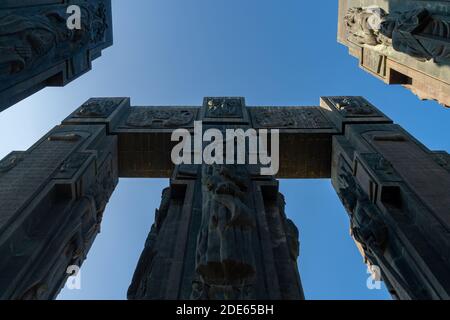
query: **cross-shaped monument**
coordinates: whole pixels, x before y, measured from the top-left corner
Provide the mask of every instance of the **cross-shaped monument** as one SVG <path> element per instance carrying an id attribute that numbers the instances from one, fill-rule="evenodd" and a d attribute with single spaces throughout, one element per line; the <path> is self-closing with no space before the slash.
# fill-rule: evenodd
<path id="1" fill-rule="evenodd" d="M 170 178 L 170 187 L 163 191 L 162 199 L 128 292 L 129 299 L 304 299 L 297 264 L 299 252 L 298 229 L 286 216 L 283 197 L 279 192 L 277 178 L 330 178 L 350 217 L 351 233 L 368 265 L 380 267 L 382 278 L 393 296 L 402 299 L 446 299 L 450 298 L 450 177 L 450 158 L 447 152 L 432 152 L 362 97 L 323 97 L 319 106 L 267 107 L 247 107 L 243 98 L 205 98 L 202 106 L 152 107 L 131 107 L 129 98 L 92 98 L 25 152 L 13 152 L 0 162 L 0 299 L 38 299 L 55 298 L 68 276 L 67 266 L 82 264 L 98 232 L 106 205 L 120 177 Z M 279 170 L 276 176 L 261 175 L 259 165 L 217 164 L 172 164 L 171 153 L 177 142 L 171 141 L 172 131 L 183 128 L 194 135 L 196 121 L 201 121 L 203 130 L 214 128 L 223 132 L 229 129 L 279 130 Z"/>

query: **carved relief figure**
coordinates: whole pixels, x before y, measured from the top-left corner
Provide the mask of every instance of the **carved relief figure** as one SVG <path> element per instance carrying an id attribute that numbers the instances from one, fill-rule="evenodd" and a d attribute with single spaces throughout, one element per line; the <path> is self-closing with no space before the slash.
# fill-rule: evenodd
<path id="1" fill-rule="evenodd" d="M 67 210 L 64 215 L 58 214 L 58 210 L 49 210 L 45 216 L 30 217 L 15 233 L 13 237 L 0 248 L 0 252 L 10 257 L 0 263 L 0 270 L 4 276 L 13 277 L 23 260 L 31 259 L 36 262 L 25 270 L 32 276 L 24 283 L 19 282 L 13 295 L 16 299 L 33 300 L 40 300 L 54 298 L 59 291 L 68 275 L 66 271 L 69 265 L 75 265 L 80 266 L 85 259 L 88 251 L 99 230 L 98 226 L 100 222 L 97 213 L 98 209 L 92 196 L 86 195 L 74 203 L 72 207 Z"/>
<path id="2" fill-rule="evenodd" d="M 0 76 L 17 74 L 27 68 L 31 68 L 37 65 L 44 58 L 53 58 L 65 59 L 80 49 L 86 46 L 90 41 L 97 42 L 103 40 L 105 30 L 108 28 L 106 20 L 106 9 L 102 3 L 97 8 L 82 6 L 82 28 L 79 30 L 69 30 L 66 25 L 66 15 L 65 10 L 58 10 L 37 14 L 33 16 L 7 15 L 0 17 Z M 60 49 L 56 52 L 56 48 Z"/>
<path id="3" fill-rule="evenodd" d="M 251 283 L 255 274 L 255 266 L 252 251 L 252 232 L 255 227 L 255 220 L 253 211 L 249 208 L 246 202 L 246 193 L 248 186 L 248 182 L 245 178 L 245 173 L 232 166 L 213 165 L 204 167 L 202 180 L 203 186 L 203 200 L 204 206 L 201 226 L 197 242 L 196 267 L 198 278 L 194 280 L 192 298 L 225 299 L 236 299 L 250 294 Z"/>
<path id="4" fill-rule="evenodd" d="M 342 97 L 344 98 L 333 98 L 332 100 L 336 107 L 340 112 L 346 116 L 367 116 L 375 114 L 374 110 L 368 103 L 356 98 L 348 98 Z"/>
<path id="5" fill-rule="evenodd" d="M 348 14 L 344 17 L 348 33 L 349 40 L 358 44 L 371 46 L 382 45 L 392 46 L 395 50 L 409 55 L 421 61 L 432 60 L 437 63 L 446 63 L 450 62 L 450 17 L 434 15 L 424 8 L 419 8 L 405 12 L 388 14 L 382 9 L 378 7 L 371 7 L 365 8 L 359 7 L 349 8 Z"/>
<path id="6" fill-rule="evenodd" d="M 87 102 L 76 112 L 75 116 L 78 117 L 107 117 L 114 111 L 114 107 L 119 103 L 116 99 L 111 100 L 109 99 L 92 99 Z"/>
<path id="7" fill-rule="evenodd" d="M 141 255 L 130 286 L 128 290 L 127 296 L 129 300 L 139 299 L 145 297 L 149 286 L 148 283 L 154 278 L 153 269 L 154 259 L 158 252 L 158 249 L 156 245 L 158 235 L 168 213 L 171 195 L 171 188 L 165 188 L 162 193 L 162 198 L 160 207 L 155 211 L 155 221 L 147 238 L 144 249 Z"/>
<path id="8" fill-rule="evenodd" d="M 194 117 L 194 111 L 186 109 L 159 109 L 153 110 L 149 108 L 137 108 L 132 111 L 125 124 L 132 127 L 166 128 L 175 128 L 189 125 L 193 121 Z"/>
<path id="9" fill-rule="evenodd" d="M 271 128 L 317 128 L 328 127 L 330 126 L 328 122 L 318 110 L 311 108 L 294 109 L 280 108 L 266 108 L 268 109 L 251 110 L 256 124 L 262 127 Z"/>
<path id="10" fill-rule="evenodd" d="M 242 112 L 241 107 L 242 107 L 240 99 L 232 98 L 210 98 L 207 103 L 207 111 L 206 116 L 215 118 L 216 117 L 238 117 L 242 116 Z"/>
<path id="11" fill-rule="evenodd" d="M 349 215 L 350 219 L 351 234 L 355 240 L 361 247 L 364 253 L 365 262 L 369 265 L 377 266 L 381 268 L 382 277 L 386 284 L 391 294 L 395 297 L 399 297 L 399 289 L 413 299 L 427 299 L 431 298 L 425 289 L 420 284 L 410 259 L 407 255 L 399 239 L 391 237 L 389 230 L 383 219 L 380 211 L 369 199 L 359 185 L 349 169 L 342 165 L 340 169 L 339 182 L 339 195 Z"/>

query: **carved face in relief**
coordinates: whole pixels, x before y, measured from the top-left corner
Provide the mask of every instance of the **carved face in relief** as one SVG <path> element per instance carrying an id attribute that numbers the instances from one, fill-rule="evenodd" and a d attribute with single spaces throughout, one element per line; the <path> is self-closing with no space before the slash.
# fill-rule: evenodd
<path id="1" fill-rule="evenodd" d="M 107 21 L 107 11 L 105 6 L 102 2 L 100 4 L 95 12 L 91 27 L 91 40 L 95 42 L 103 41 L 105 33 L 108 27 L 109 27 Z"/>

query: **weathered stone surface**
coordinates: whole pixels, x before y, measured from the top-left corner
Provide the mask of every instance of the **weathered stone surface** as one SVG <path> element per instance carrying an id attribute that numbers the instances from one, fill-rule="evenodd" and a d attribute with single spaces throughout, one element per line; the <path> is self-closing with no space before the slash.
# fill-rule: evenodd
<path id="1" fill-rule="evenodd" d="M 250 108 L 249 110 L 251 114 L 253 122 L 253 126 L 256 128 L 266 128 L 289 129 L 329 129 L 334 127 L 324 115 L 319 108 L 315 107 L 258 107 L 256 108 Z"/>
<path id="2" fill-rule="evenodd" d="M 180 165 L 175 171 L 170 188 L 164 191 L 160 208 L 156 212 L 155 221 L 141 256 L 128 293 L 128 298 L 133 300 L 152 299 L 236 300 L 259 299 L 303 299 L 303 293 L 296 263 L 299 253 L 298 230 L 286 217 L 284 211 L 284 199 L 278 192 L 278 183 L 271 178 L 252 177 L 245 166 L 193 166 L 189 168 Z"/>
<path id="3" fill-rule="evenodd" d="M 124 177 L 169 177 L 174 168 L 170 158 L 170 151 L 176 143 L 170 141 L 172 129 L 183 128 L 193 131 L 194 121 L 211 122 L 220 127 L 223 123 L 231 123 L 239 127 L 251 125 L 256 129 L 280 129 L 280 152 L 281 166 L 278 178 L 326 178 L 330 176 L 331 140 L 332 136 L 340 132 L 329 118 L 330 110 L 318 107 L 246 107 L 244 98 L 232 98 L 237 103 L 233 108 L 239 108 L 236 114 L 241 114 L 241 118 L 236 116 L 219 118 L 207 116 L 208 102 L 213 98 L 205 98 L 203 106 L 180 106 L 166 107 L 162 106 L 136 107 L 125 107 L 124 111 L 125 115 L 120 117 L 120 121 L 111 129 L 119 138 L 120 175 Z M 289 153 L 293 150 L 304 150 L 293 157 Z M 227 98 L 214 98 L 217 103 Z M 91 118 L 84 121 L 92 121 Z M 68 120 L 70 124 L 74 120 Z"/>
<path id="4" fill-rule="evenodd" d="M 120 176 L 146 177 L 151 176 L 171 177 L 170 188 L 164 190 L 160 208 L 156 211 L 155 220 L 128 292 L 129 299 L 303 299 L 303 292 L 296 262 L 299 254 L 298 230 L 284 212 L 284 198 L 278 191 L 278 182 L 272 176 L 261 176 L 258 165 L 170 165 L 171 130 L 183 127 L 192 133 L 194 120 L 203 120 L 203 131 L 214 128 L 224 132 L 228 129 L 280 129 L 280 176 L 294 178 L 330 178 L 349 215 L 352 234 L 367 264 L 380 267 L 382 277 L 393 296 L 402 299 L 448 299 L 450 291 L 450 197 L 450 157 L 446 151 L 431 152 L 362 97 L 322 97 L 320 107 L 246 107 L 244 98 L 206 98 L 202 107 L 130 107 L 129 98 L 92 98 L 26 152 L 13 152 L 0 162 L 0 298 L 42 299 L 55 297 L 67 276 L 65 272 L 68 265 L 81 265 L 97 233 L 105 206 Z"/>
<path id="5" fill-rule="evenodd" d="M 91 245 L 100 229 L 100 225 L 106 204 L 118 181 L 117 150 L 117 137 L 107 136 L 104 126 L 87 125 L 85 126 L 58 126 L 26 152 L 13 153 L 1 162 L 0 181 L 0 262 L 0 299 L 46 299 L 55 298 L 68 275 L 66 271 L 69 265 L 81 266 Z"/>
<path id="6" fill-rule="evenodd" d="M 450 187 L 450 174 L 436 159 L 436 155 L 422 146 L 400 127 L 392 124 L 352 124 L 346 126 L 346 136 L 335 136 L 333 142 L 332 181 L 349 214 L 353 237 L 362 251 L 367 264 L 378 266 L 381 270 L 381 275 L 393 297 L 401 299 L 448 299 L 450 292 L 450 278 L 447 271 L 450 267 L 450 222 L 449 218 L 450 202 L 447 192 Z"/>
<path id="7" fill-rule="evenodd" d="M 389 14 L 380 7 L 372 7 L 368 8 L 360 7 L 350 7 L 344 19 L 349 35 L 349 40 L 358 44 L 371 46 L 382 45 L 392 46 L 397 51 L 402 52 L 421 61 L 425 61 L 432 60 L 436 63 L 450 63 L 450 33 L 448 29 L 448 25 L 450 21 L 450 16 L 444 16 L 434 15 L 425 8 L 421 7 L 402 12 L 396 12 Z"/>
<path id="8" fill-rule="evenodd" d="M 342 96 L 338 97 L 321 97 L 321 104 L 322 110 L 326 112 L 327 117 L 337 126 L 341 132 L 344 132 L 345 127 L 347 124 L 382 123 L 393 123 L 390 119 L 379 110 L 372 105 L 372 104 L 362 97 L 353 97 Z"/>
<path id="9" fill-rule="evenodd" d="M 197 115 L 197 109 L 183 108 L 172 108 L 170 107 L 154 108 L 137 107 L 132 109 L 125 123 L 126 127 L 135 128 L 154 128 L 158 129 L 165 128 L 192 127 Z"/>
<path id="10" fill-rule="evenodd" d="M 206 110 L 205 117 L 210 118 L 241 118 L 243 115 L 243 108 L 245 107 L 244 98 L 206 98 L 205 103 L 207 107 Z"/>
<path id="11" fill-rule="evenodd" d="M 339 12 L 338 41 L 348 47 L 350 54 L 359 59 L 361 68 L 379 78 L 388 84 L 401 84 L 423 99 L 433 99 L 445 106 L 450 106 L 450 34 L 448 30 L 450 19 L 450 4 L 446 1 L 432 1 L 412 0 L 408 1 L 390 0 L 339 0 Z"/>
<path id="12" fill-rule="evenodd" d="M 112 44 L 112 28 L 111 5 L 110 0 L 94 0 L 84 1 L 78 0 L 48 1 L 37 3 L 22 0 L 8 1 L 0 3 L 0 112 L 5 109 L 47 86 L 63 86 L 91 69 L 92 61 L 101 55 L 101 51 Z M 67 26 L 67 20 L 70 15 L 66 9 L 71 5 L 78 5 L 81 9 L 81 30 L 70 30 Z"/>

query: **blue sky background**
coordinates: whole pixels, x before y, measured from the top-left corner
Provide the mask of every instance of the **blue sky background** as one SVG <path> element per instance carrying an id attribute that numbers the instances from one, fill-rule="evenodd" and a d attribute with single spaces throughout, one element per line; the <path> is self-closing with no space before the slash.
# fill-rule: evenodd
<path id="1" fill-rule="evenodd" d="M 450 111 L 433 102 L 421 102 L 405 88 L 386 85 L 358 68 L 356 60 L 347 54 L 347 49 L 336 42 L 337 16 L 337 1 L 261 0 L 113 0 L 115 45 L 104 52 L 104 56 L 95 62 L 92 71 L 64 88 L 47 88 L 0 114 L 0 159 L 13 150 L 25 150 L 91 96 L 131 96 L 133 105 L 200 105 L 204 96 L 245 96 L 249 105 L 318 105 L 320 96 L 345 95 L 363 95 L 431 149 L 449 151 L 448 126 L 450 122 Z M 366 268 L 349 234 L 348 218 L 328 180 L 290 180 L 281 182 L 281 190 L 287 198 L 287 214 L 299 227 L 301 234 L 301 254 L 299 265 L 307 299 L 390 299 L 386 290 L 368 290 Z M 82 290 L 74 291 L 63 289 L 59 299 L 124 299 L 136 264 L 153 220 L 154 210 L 159 204 L 162 188 L 168 185 L 168 180 L 122 179 L 106 210 L 102 230 L 82 269 Z"/>

